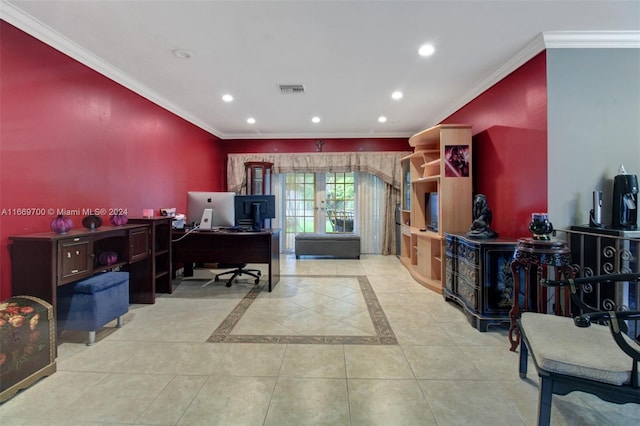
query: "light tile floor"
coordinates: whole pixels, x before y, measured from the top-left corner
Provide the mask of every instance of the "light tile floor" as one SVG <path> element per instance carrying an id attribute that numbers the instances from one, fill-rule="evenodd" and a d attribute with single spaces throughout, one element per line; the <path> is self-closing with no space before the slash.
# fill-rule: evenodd
<path id="1" fill-rule="evenodd" d="M 308 425 L 535 425 L 538 381 L 534 371 L 523 381 L 517 374 L 518 354 L 509 351 L 505 329 L 481 333 L 470 326 L 461 310 L 415 282 L 394 256 L 364 256 L 359 260 L 304 259 L 283 255 L 281 264 L 282 279 L 272 293 L 261 291 L 247 303 L 253 287 L 249 281 L 227 288 L 219 282 L 203 286 L 213 276 L 210 270 L 197 271 L 199 280 L 184 280 L 172 295 L 161 295 L 155 305 L 132 305 L 123 329 L 103 328 L 94 347 L 85 346 L 78 335 L 66 333 L 59 346 L 58 371 L 0 406 L 1 425 Z M 605 403 L 589 395 L 577 392 L 564 397 L 554 397 L 552 425 L 637 425 L 640 406 L 632 404 L 621 406 Z M 231 325 L 231 330 L 217 331 L 224 324 Z M 383 336 L 387 324 L 393 336 Z M 228 322 L 237 312 L 239 320 Z M 238 308 L 241 300 L 250 306 Z"/>

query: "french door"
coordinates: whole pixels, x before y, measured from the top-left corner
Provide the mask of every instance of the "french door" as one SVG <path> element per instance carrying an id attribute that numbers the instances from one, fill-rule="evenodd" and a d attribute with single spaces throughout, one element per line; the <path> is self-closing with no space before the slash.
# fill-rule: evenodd
<path id="1" fill-rule="evenodd" d="M 347 233 L 354 232 L 355 225 L 354 221 L 356 205 L 355 198 L 355 173 L 286 173 L 285 178 L 284 198 L 285 208 L 284 221 L 287 241 L 286 246 L 290 246 L 288 241 L 294 239 L 297 233 Z"/>

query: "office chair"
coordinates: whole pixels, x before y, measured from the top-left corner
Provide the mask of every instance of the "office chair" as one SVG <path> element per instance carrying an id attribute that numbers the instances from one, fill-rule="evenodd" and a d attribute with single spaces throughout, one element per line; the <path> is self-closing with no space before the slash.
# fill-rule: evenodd
<path id="1" fill-rule="evenodd" d="M 218 283 L 221 276 L 232 274 L 231 278 L 226 282 L 226 287 L 231 287 L 232 283 L 235 278 L 245 274 L 255 278 L 254 284 L 258 284 L 261 276 L 261 271 L 256 269 L 245 269 L 248 264 L 244 263 L 242 264 L 223 264 L 217 265 L 221 268 L 236 268 L 216 275 L 214 281 Z"/>

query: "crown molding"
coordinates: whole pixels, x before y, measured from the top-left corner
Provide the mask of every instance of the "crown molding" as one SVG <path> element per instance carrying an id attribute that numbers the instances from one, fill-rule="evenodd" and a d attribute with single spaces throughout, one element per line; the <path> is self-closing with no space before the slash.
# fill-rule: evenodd
<path id="1" fill-rule="evenodd" d="M 440 123 L 455 112 L 497 83 L 538 54 L 547 49 L 576 48 L 640 48 L 640 31 L 598 31 L 594 32 L 562 31 L 542 32 L 524 46 L 515 56 L 498 68 L 468 92 L 439 117 L 431 122 L 426 124 L 424 128 L 429 128 Z"/>
<path id="2" fill-rule="evenodd" d="M 159 94 L 124 72 L 94 55 L 90 52 L 52 29 L 40 21 L 26 14 L 10 3 L 0 1 L 0 18 L 39 40 L 86 66 L 92 69 L 161 107 L 201 128 L 217 137 L 222 138 L 220 132 L 213 128 L 205 122 Z"/>
<path id="3" fill-rule="evenodd" d="M 538 54 L 545 49 L 544 37 L 540 34 L 528 43 L 509 60 L 494 71 L 484 79 L 479 82 L 468 92 L 451 105 L 452 106 L 436 119 L 426 125 L 425 128 L 429 128 L 435 126 L 460 109 L 465 105 L 480 95 Z"/>
<path id="4" fill-rule="evenodd" d="M 85 65 L 143 97 L 221 139 L 263 138 L 277 136 L 254 134 L 226 135 L 167 99 L 117 68 L 97 57 L 88 51 L 17 8 L 10 3 L 0 0 L 0 18 Z M 541 33 L 535 37 L 509 60 L 479 82 L 469 91 L 450 106 L 447 110 L 430 122 L 424 124 L 424 128 L 429 128 L 440 123 L 445 119 L 497 83 L 541 52 L 547 49 L 574 48 L 640 48 L 640 31 L 551 31 Z M 371 135 L 343 135 L 326 136 L 329 137 L 370 137 Z M 295 137 L 308 137 L 310 136 L 301 134 Z M 399 137 L 386 135 L 381 137 Z"/>
<path id="5" fill-rule="evenodd" d="M 224 141 L 235 140 L 258 139 L 397 139 L 410 138 L 416 131 L 411 132 L 402 132 L 366 133 L 324 133 L 320 136 L 316 133 L 306 133 L 302 132 L 296 133 L 265 133 L 261 132 L 247 133 L 234 133 L 221 139 Z"/>
<path id="6" fill-rule="evenodd" d="M 596 32 L 566 31 L 552 31 L 542 33 L 546 49 L 559 48 L 640 48 L 640 31 L 600 31 Z"/>

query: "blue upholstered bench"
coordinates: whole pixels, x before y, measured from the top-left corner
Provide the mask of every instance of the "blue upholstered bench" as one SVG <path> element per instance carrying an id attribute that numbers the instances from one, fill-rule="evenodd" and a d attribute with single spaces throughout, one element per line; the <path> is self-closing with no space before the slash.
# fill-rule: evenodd
<path id="1" fill-rule="evenodd" d="M 57 297 L 57 325 L 59 330 L 77 330 L 89 332 L 87 345 L 93 345 L 95 341 L 95 333 L 106 324 L 117 319 L 117 327 L 121 327 L 123 323 L 123 315 L 127 313 L 129 308 L 129 272 L 103 272 L 90 277 L 58 288 Z"/>

